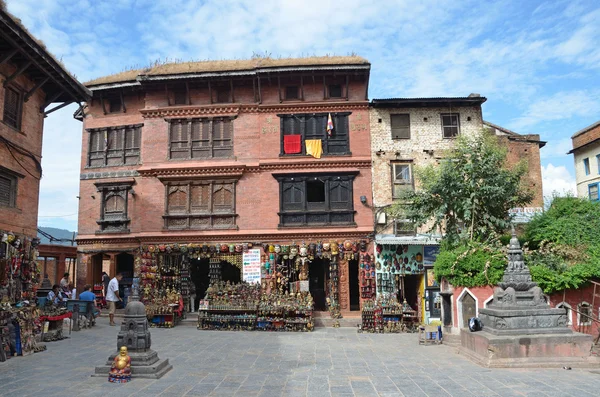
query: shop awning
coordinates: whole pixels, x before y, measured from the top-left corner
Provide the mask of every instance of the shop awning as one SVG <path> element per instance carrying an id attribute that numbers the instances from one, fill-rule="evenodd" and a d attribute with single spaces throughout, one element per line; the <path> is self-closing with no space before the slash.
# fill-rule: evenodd
<path id="1" fill-rule="evenodd" d="M 441 240 L 441 236 L 437 235 L 429 235 L 403 236 L 398 236 L 390 234 L 377 234 L 375 237 L 375 242 L 378 244 L 384 244 L 407 245 L 438 245 Z"/>

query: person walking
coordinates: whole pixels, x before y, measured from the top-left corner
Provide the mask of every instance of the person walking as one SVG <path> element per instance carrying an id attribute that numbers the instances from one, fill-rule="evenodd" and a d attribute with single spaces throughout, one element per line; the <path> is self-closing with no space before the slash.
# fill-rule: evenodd
<path id="1" fill-rule="evenodd" d="M 109 312 L 110 326 L 115 326 L 114 317 L 116 309 L 116 302 L 122 301 L 119 295 L 119 282 L 123 277 L 121 273 L 119 273 L 112 279 L 111 279 L 108 285 L 106 299 L 108 303 Z"/>

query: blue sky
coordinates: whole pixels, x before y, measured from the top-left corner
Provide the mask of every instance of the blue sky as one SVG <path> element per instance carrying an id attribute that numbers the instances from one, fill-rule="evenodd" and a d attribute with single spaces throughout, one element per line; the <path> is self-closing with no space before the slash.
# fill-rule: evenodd
<path id="1" fill-rule="evenodd" d="M 574 190 L 573 158 L 565 154 L 570 148 L 570 135 L 600 119 L 600 5 L 598 1 L 410 1 L 306 0 L 302 1 L 248 0 L 191 1 L 187 0 L 8 0 L 8 9 L 82 81 L 136 67 L 143 67 L 158 59 L 191 60 L 249 58 L 254 53 L 266 53 L 272 56 L 335 55 L 359 54 L 372 62 L 370 98 L 398 97 L 465 96 L 475 91 L 488 98 L 483 108 L 485 119 L 518 132 L 539 134 L 549 143 L 541 150 L 545 194 Z M 76 229 L 78 184 L 81 144 L 81 124 L 71 118 L 74 108 L 70 107 L 48 116 L 45 126 L 39 225 Z"/>

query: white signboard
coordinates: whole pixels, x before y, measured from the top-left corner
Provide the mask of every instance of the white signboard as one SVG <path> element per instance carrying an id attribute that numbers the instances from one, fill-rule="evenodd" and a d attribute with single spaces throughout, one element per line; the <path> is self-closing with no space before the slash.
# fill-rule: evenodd
<path id="1" fill-rule="evenodd" d="M 247 252 L 243 253 L 243 281 L 250 283 L 261 283 L 261 249 L 252 249 Z"/>
<path id="2" fill-rule="evenodd" d="M 543 208 L 539 207 L 523 207 L 519 208 L 513 208 L 508 211 L 512 219 L 512 222 L 517 223 L 528 223 L 535 215 L 543 212 Z"/>

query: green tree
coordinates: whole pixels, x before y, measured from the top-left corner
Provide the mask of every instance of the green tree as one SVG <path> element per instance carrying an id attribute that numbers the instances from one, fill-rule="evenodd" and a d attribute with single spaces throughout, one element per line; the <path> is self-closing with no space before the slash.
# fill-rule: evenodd
<path id="1" fill-rule="evenodd" d="M 437 166 L 432 165 L 422 168 L 417 168 L 415 173 L 418 184 L 418 190 L 405 192 L 398 201 L 388 209 L 388 213 L 395 218 L 412 220 L 419 227 L 433 220 L 430 231 L 444 230 L 443 243 L 450 248 L 456 247 L 462 238 L 472 241 L 485 241 L 507 229 L 510 221 L 508 209 L 527 205 L 533 198 L 532 192 L 523 185 L 522 178 L 527 170 L 527 165 L 523 160 L 509 169 L 506 159 L 507 150 L 499 145 L 495 136 L 485 132 L 471 136 L 459 136 L 454 147 Z M 461 224 L 464 224 L 464 235 L 460 234 Z"/>

